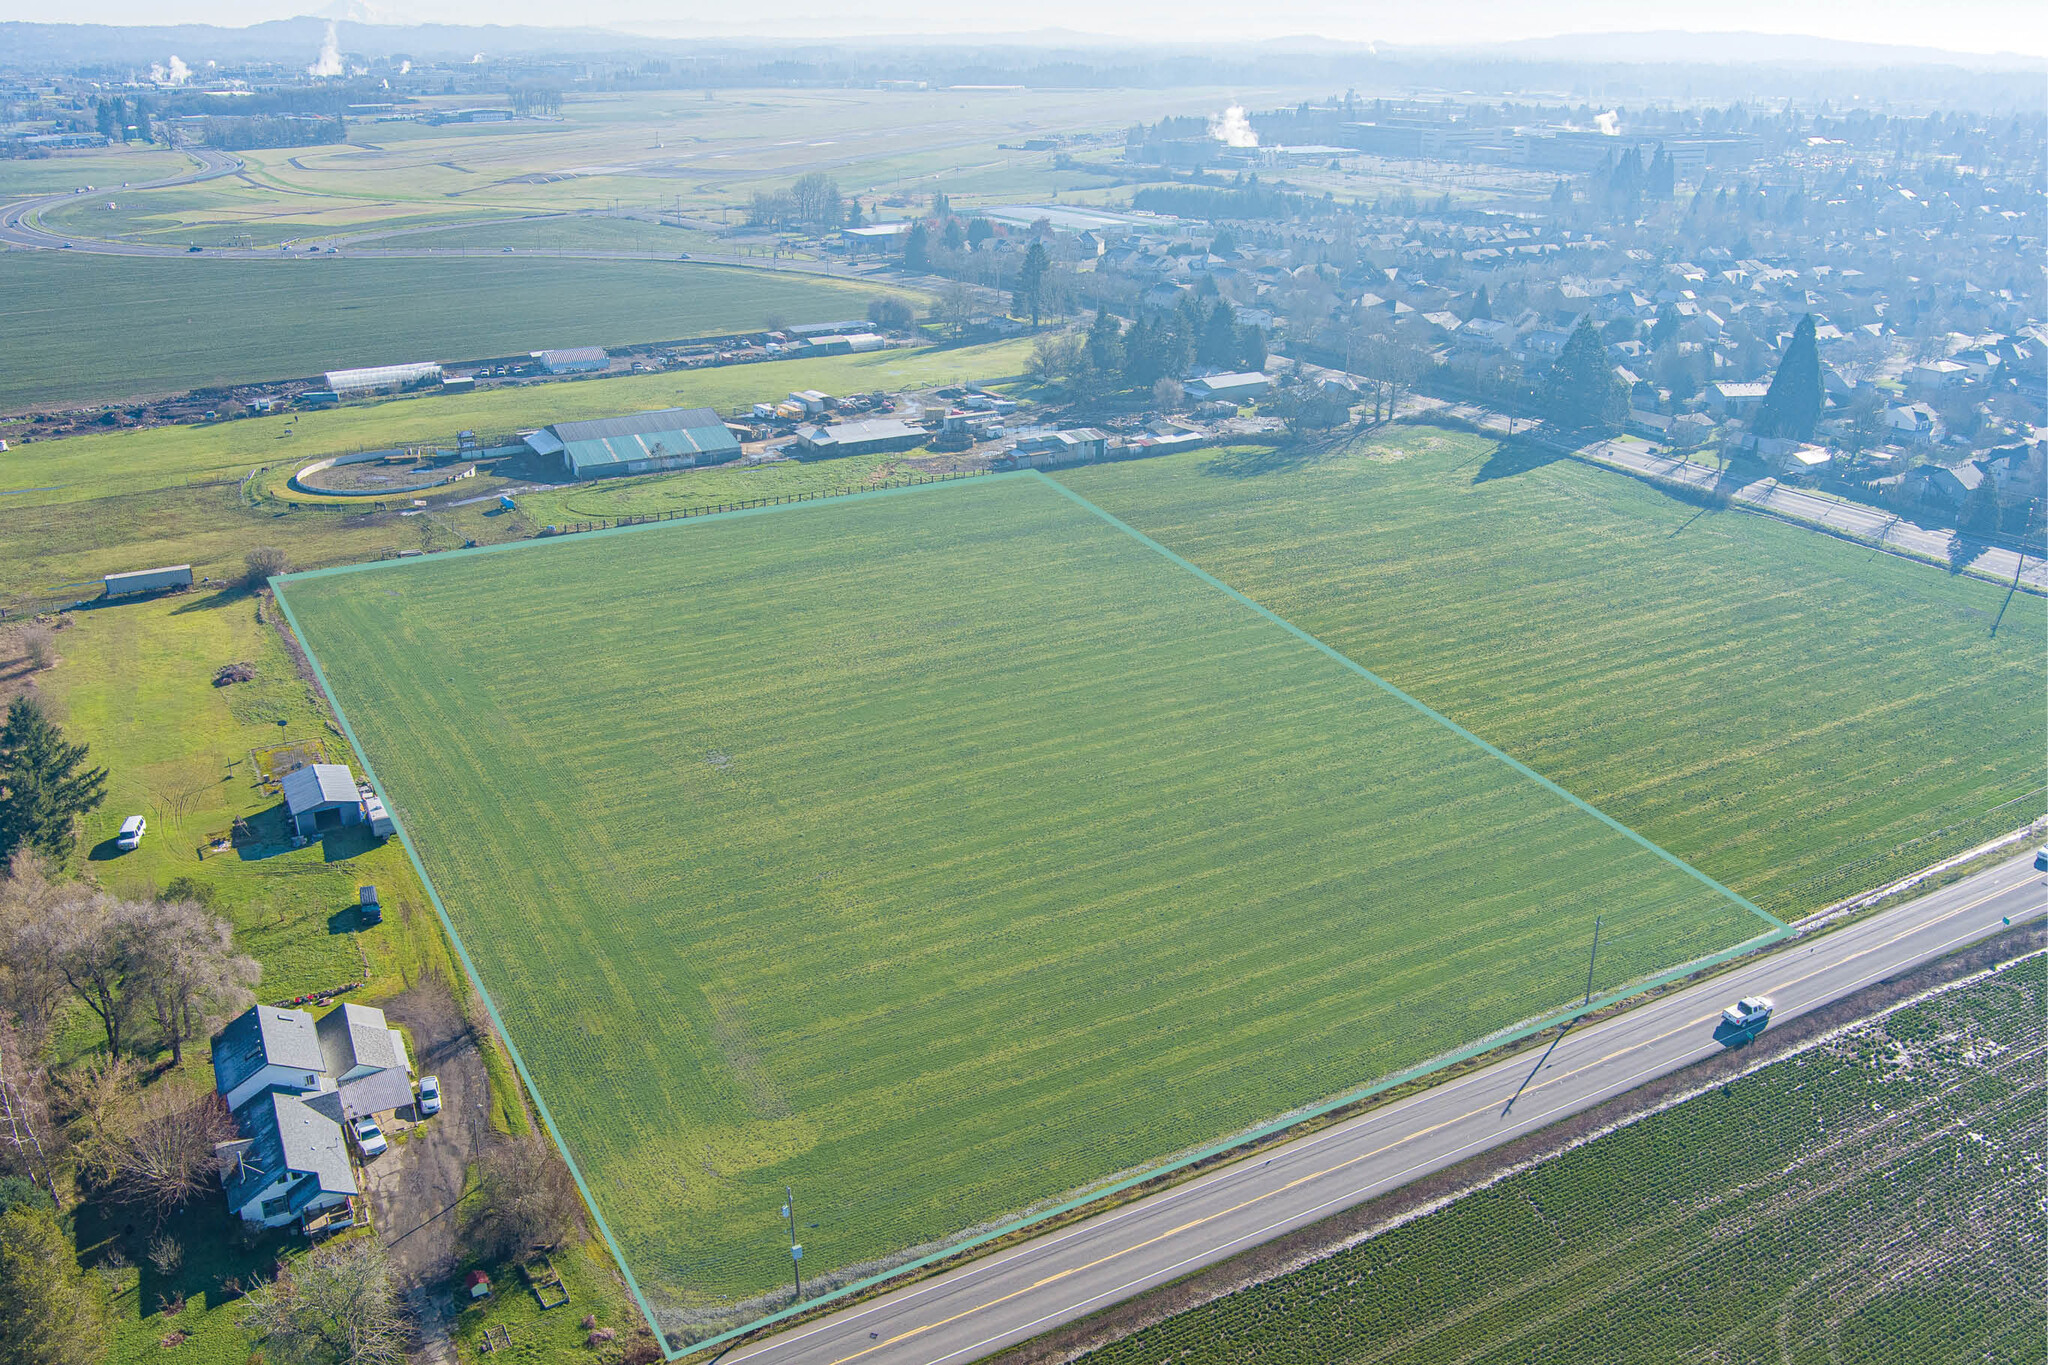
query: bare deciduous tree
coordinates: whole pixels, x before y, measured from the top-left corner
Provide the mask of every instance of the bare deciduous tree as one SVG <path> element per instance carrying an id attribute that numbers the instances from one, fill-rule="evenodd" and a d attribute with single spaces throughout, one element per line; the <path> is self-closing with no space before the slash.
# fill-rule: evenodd
<path id="1" fill-rule="evenodd" d="M 35 955 L 50 962 L 70 990 L 100 1020 L 110 1054 L 119 1054 L 142 998 L 136 978 L 149 929 L 138 904 L 81 887 L 67 887 L 50 902 L 44 919 L 26 930 L 36 943 Z"/>
<path id="2" fill-rule="evenodd" d="M 38 623 L 33 623 L 21 628 L 17 635 L 24 654 L 34 671 L 45 671 L 54 666 L 56 659 L 55 634 L 49 627 Z"/>
<path id="3" fill-rule="evenodd" d="M 536 1246 L 551 1245 L 563 1239 L 579 1225 L 581 1202 L 567 1168 L 556 1151 L 542 1138 L 531 1136 L 500 1143 L 485 1154 L 481 1166 L 479 1187 L 464 1225 L 464 1238 L 476 1253 L 494 1260 L 524 1260 Z"/>
<path id="4" fill-rule="evenodd" d="M 289 568 L 289 561 L 284 551 L 275 547 L 256 547 L 245 554 L 246 582 L 249 587 L 256 588 L 262 587 L 269 578 L 287 572 Z"/>
<path id="5" fill-rule="evenodd" d="M 66 1077 L 66 1098 L 74 1114 L 70 1127 L 80 1171 L 96 1183 L 113 1190 L 122 1200 L 144 1206 L 159 1216 L 176 1209 L 206 1188 L 215 1165 L 214 1144 L 235 1138 L 234 1125 L 219 1095 L 195 1092 L 169 1080 L 142 1089 L 136 1064 L 122 1056 L 91 1062 Z"/>
<path id="6" fill-rule="evenodd" d="M 69 990 L 51 954 L 55 941 L 48 935 L 34 932 L 66 890 L 50 880 L 48 862 L 30 850 L 21 850 L 11 860 L 6 877 L 0 880 L 0 1012 L 12 1017 L 24 1055 L 38 1056 L 46 1043 L 52 1023 Z"/>
<path id="7" fill-rule="evenodd" d="M 193 900 L 157 901 L 144 916 L 150 926 L 140 945 L 135 975 L 148 1000 L 163 1042 L 171 1048 L 173 1066 L 181 1064 L 185 1041 L 208 1033 L 216 1022 L 239 1013 L 254 1001 L 251 988 L 261 975 L 261 968 L 252 958 L 234 953 L 231 927 Z"/>
<path id="8" fill-rule="evenodd" d="M 242 1326 L 262 1342 L 267 1357 L 284 1365 L 401 1365 L 405 1358 L 405 1321 L 385 1253 L 372 1239 L 360 1238 L 318 1247 L 270 1284 L 250 1294 Z"/>
<path id="9" fill-rule="evenodd" d="M 182 1046 L 221 1018 L 247 1007 L 261 970 L 254 961 L 233 951 L 231 927 L 193 900 L 131 902 L 76 884 L 52 884 L 38 862 L 17 859 L 13 873 L 0 888 L 0 1004 L 16 1016 L 38 1046 L 65 991 L 82 1000 L 101 1022 L 110 1053 L 132 1042 L 137 1015 L 152 1016 L 177 1065 L 182 1062 Z"/>

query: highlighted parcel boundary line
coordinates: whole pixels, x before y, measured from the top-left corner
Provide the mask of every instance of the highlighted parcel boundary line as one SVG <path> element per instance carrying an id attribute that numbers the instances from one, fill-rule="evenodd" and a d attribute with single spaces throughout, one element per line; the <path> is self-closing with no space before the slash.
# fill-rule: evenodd
<path id="1" fill-rule="evenodd" d="M 269 584 L 369 782 L 393 817 L 397 834 L 472 987 L 476 990 L 646 1321 L 670 1361 L 693 1356 L 954 1258 L 964 1253 L 1269 1137 L 1599 1009 L 1715 966 L 1793 934 L 1789 926 L 1710 877 L 1318 639 L 1043 473 L 1030 470 L 985 475 L 979 478 L 869 490 L 828 498 L 737 509 L 694 517 L 606 528 L 561 538 L 537 538 L 461 549 L 407 560 L 370 561 L 277 576 Z M 637 1279 L 425 866 L 396 801 L 387 793 L 288 601 L 286 587 L 295 582 L 379 570 L 396 572 L 459 557 L 532 550 L 551 545 L 739 519 L 811 507 L 925 493 L 957 483 L 979 485 L 1019 479 L 1041 484 L 1319 652 L 1726 899 L 1768 923 L 1769 929 L 1740 943 L 1523 1025 L 1483 1037 L 1466 1046 L 1153 1165 L 1102 1187 L 1087 1188 L 1069 1199 L 725 1331 L 673 1349 Z"/>

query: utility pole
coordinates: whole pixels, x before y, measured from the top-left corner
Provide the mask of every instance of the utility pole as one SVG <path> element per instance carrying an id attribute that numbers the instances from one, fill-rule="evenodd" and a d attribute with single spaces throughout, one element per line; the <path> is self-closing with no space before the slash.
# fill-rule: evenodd
<path id="1" fill-rule="evenodd" d="M 790 1240 L 790 1251 L 796 1290 L 796 1301 L 801 1302 L 802 1296 L 800 1265 L 803 1249 L 796 1239 L 795 1233 L 793 1192 L 790 1186 L 785 1186 L 786 1200 L 780 1211 L 788 1221 Z"/>
<path id="2" fill-rule="evenodd" d="M 1588 980 L 1582 1009 L 1590 1005 L 1590 997 L 1593 985 L 1594 967 L 1597 961 L 1597 951 L 1598 941 L 1601 925 L 1601 917 L 1596 917 L 1596 921 L 1589 965 Z"/>

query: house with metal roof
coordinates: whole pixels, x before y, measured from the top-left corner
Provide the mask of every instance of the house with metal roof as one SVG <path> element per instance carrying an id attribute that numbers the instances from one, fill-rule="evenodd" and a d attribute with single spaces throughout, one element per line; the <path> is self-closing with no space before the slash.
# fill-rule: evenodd
<path id="1" fill-rule="evenodd" d="M 328 831 L 363 822 L 364 818 L 361 795 L 349 769 L 339 764 L 312 764 L 295 769 L 284 777 L 281 784 L 288 819 L 297 835 L 310 840 Z"/>
<path id="2" fill-rule="evenodd" d="M 334 1120 L 315 1111 L 302 1098 L 282 1090 L 265 1090 L 233 1113 L 241 1138 L 218 1146 L 217 1154 L 229 1163 L 222 1178 L 230 1209 L 247 1222 L 270 1228 L 344 1204 L 359 1193 L 342 1129 Z"/>
<path id="3" fill-rule="evenodd" d="M 555 424 L 525 436 L 526 445 L 541 457 L 560 457 L 566 473 L 579 479 L 644 473 L 725 463 L 739 457 L 739 442 L 715 411 L 707 408 L 671 408 L 625 416 Z"/>

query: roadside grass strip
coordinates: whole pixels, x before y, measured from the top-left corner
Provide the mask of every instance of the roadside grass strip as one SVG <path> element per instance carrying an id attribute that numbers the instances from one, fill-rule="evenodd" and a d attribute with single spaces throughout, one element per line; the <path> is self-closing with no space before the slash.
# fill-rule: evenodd
<path id="1" fill-rule="evenodd" d="M 1014 474 L 295 575 L 275 581 L 287 610 L 646 1312 L 701 1345 L 793 1311 L 783 1187 L 796 1188 L 806 1301 L 837 1296 L 1435 1068 L 1575 1011 L 1587 987 L 1591 925 L 1604 919 L 1592 996 L 1607 1000 L 1786 932 L 1740 897 L 1040 474 Z"/>

